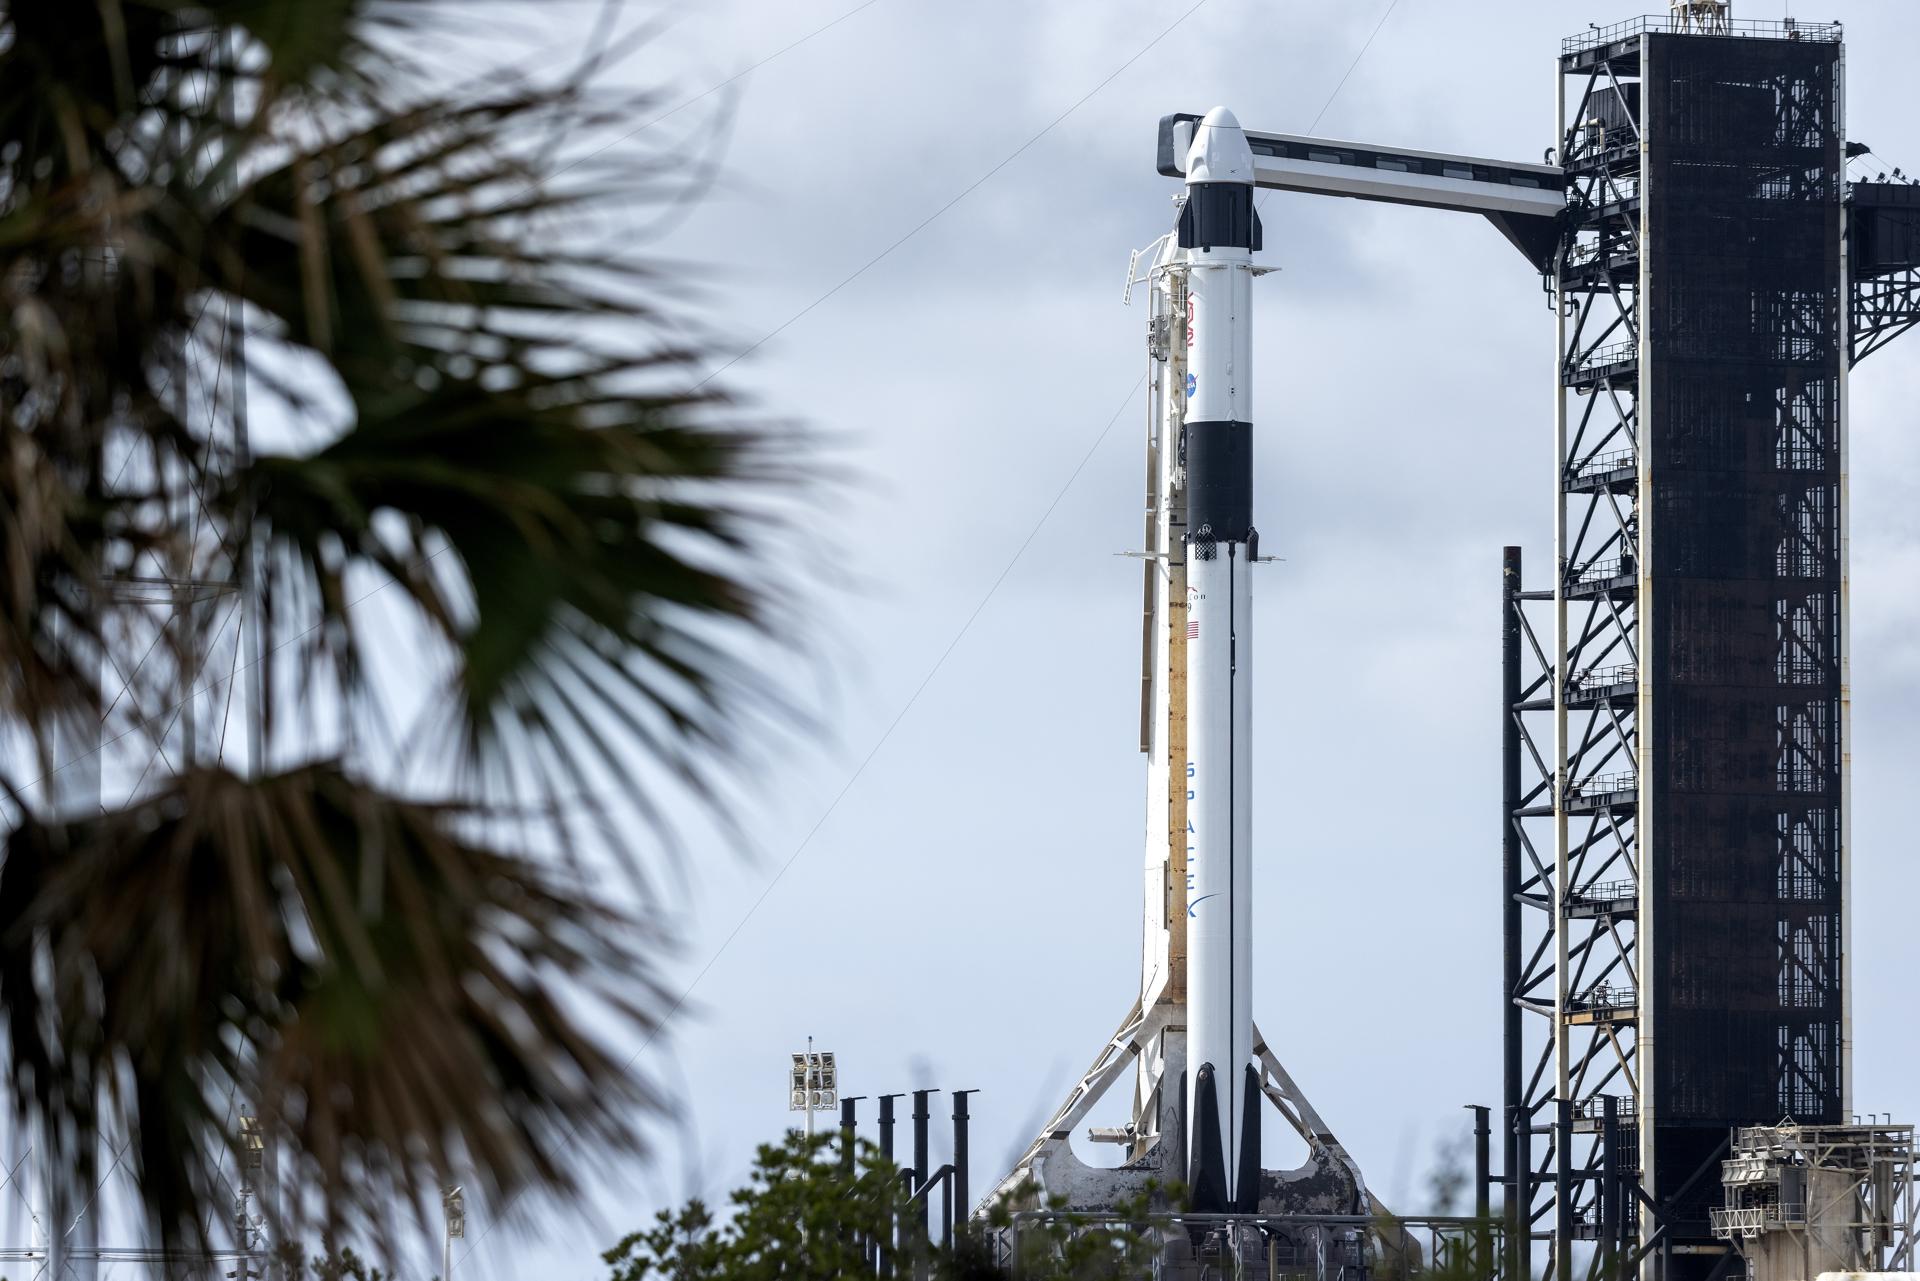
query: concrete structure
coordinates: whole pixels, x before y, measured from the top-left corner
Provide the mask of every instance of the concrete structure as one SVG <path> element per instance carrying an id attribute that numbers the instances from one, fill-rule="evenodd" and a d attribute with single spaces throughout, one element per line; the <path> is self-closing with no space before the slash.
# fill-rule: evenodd
<path id="1" fill-rule="evenodd" d="M 1920 1208 L 1913 1183 L 1914 1127 L 1884 1124 L 1809 1126 L 1787 1125 L 1739 1129 L 1720 1173 L 1726 1203 L 1710 1213 L 1713 1233 L 1736 1249 L 1745 1263 L 1746 1281 L 1801 1281 L 1828 1275 L 1884 1275 L 1887 1269 L 1912 1268 L 1916 1262 L 1914 1231 Z"/>

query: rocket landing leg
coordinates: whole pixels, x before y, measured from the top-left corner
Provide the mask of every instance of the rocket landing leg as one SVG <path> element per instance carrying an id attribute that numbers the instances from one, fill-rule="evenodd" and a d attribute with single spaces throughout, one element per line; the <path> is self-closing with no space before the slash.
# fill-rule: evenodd
<path id="1" fill-rule="evenodd" d="M 1012 1170 L 976 1209 L 977 1218 L 998 1204 L 1013 1210 L 1046 1208 L 1057 1197 L 1071 1210 L 1086 1213 L 1114 1212 L 1143 1199 L 1168 1207 L 1175 1185 L 1188 1185 L 1189 1208 L 1201 1211 L 1199 1181 L 1186 1159 L 1185 1113 L 1186 1037 L 1184 1003 L 1162 995 L 1144 1008 L 1138 1002 Z M 1246 1098 L 1240 1185 L 1254 1194 L 1220 1210 L 1261 1215 L 1380 1215 L 1386 1212 L 1367 1188 L 1357 1166 L 1255 1029 L 1255 1055 L 1261 1067 L 1248 1067 L 1241 1085 Z M 1158 1064 L 1157 1079 L 1139 1092 L 1130 1131 L 1136 1137 L 1134 1158 L 1114 1169 L 1089 1165 L 1072 1152 L 1071 1137 L 1115 1084 L 1145 1062 Z M 1289 1171 L 1259 1169 L 1260 1105 L 1263 1097 L 1309 1146 L 1309 1161 Z"/>

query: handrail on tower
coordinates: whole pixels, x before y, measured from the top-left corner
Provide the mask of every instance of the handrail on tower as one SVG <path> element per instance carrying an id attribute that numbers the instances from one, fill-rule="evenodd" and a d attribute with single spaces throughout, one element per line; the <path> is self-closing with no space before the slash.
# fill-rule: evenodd
<path id="1" fill-rule="evenodd" d="M 1690 34 L 1728 35 L 1731 28 L 1731 0 L 1672 0 L 1671 9 L 1676 32 Z"/>

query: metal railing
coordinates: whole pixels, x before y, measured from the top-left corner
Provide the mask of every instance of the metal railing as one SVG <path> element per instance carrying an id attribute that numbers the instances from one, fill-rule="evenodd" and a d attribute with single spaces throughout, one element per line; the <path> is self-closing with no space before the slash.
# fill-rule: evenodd
<path id="1" fill-rule="evenodd" d="M 1575 565 L 1568 577 L 1568 587 L 1578 587 L 1623 578 L 1635 577 L 1636 572 L 1634 561 L 1627 557 L 1592 560 L 1583 565 Z"/>
<path id="2" fill-rule="evenodd" d="M 1573 1008 L 1588 1010 L 1613 1010 L 1634 1008 L 1637 1003 L 1637 993 L 1633 987 L 1601 983 L 1570 999 Z"/>
<path id="3" fill-rule="evenodd" d="M 1578 480 L 1619 470 L 1635 468 L 1637 464 L 1636 456 L 1632 450 L 1623 450 L 1594 455 L 1580 461 L 1572 473 L 1572 478 Z"/>
<path id="4" fill-rule="evenodd" d="M 1837 22 L 1810 22 L 1795 20 L 1726 20 L 1717 31 L 1703 33 L 1672 16 L 1649 15 L 1596 28 L 1563 39 L 1562 55 L 1572 55 L 1646 34 L 1713 34 L 1727 37 L 1796 40 L 1818 43 L 1839 43 L 1843 38 L 1843 26 Z"/>
<path id="5" fill-rule="evenodd" d="M 1626 792 L 1638 792 L 1637 776 L 1631 772 L 1573 780 L 1568 784 L 1569 798 L 1595 797 Z"/>
<path id="6" fill-rule="evenodd" d="M 1595 118 L 1589 118 L 1580 123 L 1579 128 L 1581 132 L 1576 155 L 1570 158 L 1577 162 L 1583 159 L 1590 160 L 1601 153 L 1637 148 L 1640 138 L 1631 124 L 1611 123 Z"/>
<path id="7" fill-rule="evenodd" d="M 1289 1272 L 1305 1270 L 1317 1273 L 1323 1267 L 1358 1269 L 1367 1265 L 1367 1244 L 1359 1240 L 1337 1240 L 1328 1242 L 1323 1248 L 1310 1245 L 1274 1245 L 1269 1251 L 1268 1260 L 1280 1269 Z"/>
<path id="8" fill-rule="evenodd" d="M 1611 1098 L 1616 1106 L 1616 1121 L 1623 1130 L 1634 1128 L 1636 1121 L 1635 1100 L 1628 1096 L 1598 1094 L 1575 1102 L 1574 1113 L 1576 1119 L 1595 1121 L 1604 1120 L 1606 1102 Z"/>
<path id="9" fill-rule="evenodd" d="M 1587 350 L 1578 354 L 1569 372 L 1575 377 L 1608 368 L 1629 365 L 1637 362 L 1639 355 L 1638 343 L 1628 341 Z"/>
<path id="10" fill-rule="evenodd" d="M 1741 1238 L 1751 1241 L 1767 1231 L 1785 1228 L 1804 1227 L 1807 1222 L 1807 1207 L 1803 1204 L 1771 1204 L 1756 1207 L 1716 1208 L 1710 1210 L 1710 1225 L 1715 1236 L 1722 1239 Z"/>
<path id="11" fill-rule="evenodd" d="M 1568 690 L 1570 694 L 1617 686 L 1637 683 L 1637 667 L 1631 664 L 1585 669 L 1570 673 L 1568 679 Z"/>
<path id="12" fill-rule="evenodd" d="M 1637 883 L 1631 880 L 1618 880 L 1575 889 L 1571 897 L 1573 901 L 1584 903 L 1609 903 L 1625 901 L 1637 901 L 1638 895 Z"/>
<path id="13" fill-rule="evenodd" d="M 1797 660 L 1781 660 L 1776 662 L 1776 680 L 1788 684 L 1820 684 L 1832 676 L 1832 665 L 1821 661 Z"/>

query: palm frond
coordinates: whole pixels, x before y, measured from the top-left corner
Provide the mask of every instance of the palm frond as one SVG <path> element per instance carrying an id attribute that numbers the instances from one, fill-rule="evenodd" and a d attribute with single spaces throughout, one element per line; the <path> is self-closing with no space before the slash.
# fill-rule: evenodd
<path id="1" fill-rule="evenodd" d="M 277 321 L 276 339 L 324 353 L 351 404 L 351 424 L 339 439 L 309 456 L 263 458 L 237 480 L 228 503 L 252 502 L 267 535 L 275 569 L 267 581 L 297 611 L 340 608 L 349 575 L 370 566 L 399 586 L 424 620 L 458 651 L 457 732 L 477 763 L 500 750 L 565 761 L 587 754 L 618 776 L 636 752 L 666 762 L 697 787 L 705 781 L 695 762 L 732 738 L 740 709 L 772 706 L 771 689 L 727 642 L 726 626 L 790 637 L 793 624 L 774 577 L 754 570 L 784 531 L 767 501 L 814 477 L 802 440 L 791 433 L 724 423 L 720 398 L 693 388 L 693 354 L 664 342 L 663 323 L 638 288 L 655 282 L 642 266 L 595 259 L 539 236 L 536 223 L 606 194 L 553 192 L 535 163 L 498 146 L 501 133 L 533 134 L 556 100 L 519 92 L 477 104 L 433 103 L 290 156 L 250 184 L 216 223 L 216 238 L 236 246 L 243 273 L 229 285 Z M 360 689 L 371 669 L 349 626 L 314 633 L 345 690 Z"/>
<path id="2" fill-rule="evenodd" d="M 395 1208 L 438 1212 L 431 1190 L 461 1178 L 500 1205 L 526 1186 L 571 1189 L 582 1171 L 577 1154 L 636 1151 L 635 1118 L 656 1100 L 582 1019 L 581 994 L 644 1032 L 666 1003 L 645 959 L 648 931 L 481 836 L 486 815 L 400 800 L 328 763 L 251 781 L 217 769 L 191 772 L 144 802 L 97 820 L 65 824 L 25 823 L 9 836 L 0 868 L 0 1008 L 4 1006 L 13 1089 L 64 1135 L 83 1136 L 98 1126 L 96 1091 L 136 1144 L 138 1176 L 159 1230 L 171 1241 L 198 1241 L 201 1206 L 225 1202 L 222 1170 L 239 1156 L 223 1107 L 230 1092 L 257 1105 L 286 1179 L 324 1212 L 323 1228 L 393 1226 Z"/>
<path id="3" fill-rule="evenodd" d="M 84 540 L 74 529 L 81 523 L 81 501 L 46 462 L 29 434 L 10 430 L 4 438 L 4 455 L 0 455 L 0 667 L 7 675 L 0 687 L 0 715 L 17 725 L 42 726 L 84 722 L 97 708 L 96 684 L 86 676 L 99 643 L 95 614 L 84 606 L 92 584 Z M 42 749 L 37 766 L 43 773 L 53 766 Z"/>
<path id="4" fill-rule="evenodd" d="M 716 766 L 789 717 L 760 661 L 800 633 L 784 556 L 818 467 L 801 433 L 755 421 L 697 380 L 702 343 L 658 265 L 586 246 L 590 219 L 674 194 L 659 163 L 561 173 L 566 133 L 624 118 L 573 78 L 414 93 L 386 34 L 445 6 L 426 0 L 118 0 L 30 6 L 0 1 L 0 679 L 0 716 L 35 740 L 45 774 L 55 727 L 99 725 L 102 653 L 145 618 L 102 585 L 144 563 L 165 578 L 220 563 L 261 603 L 274 667 L 264 684 L 378 714 L 380 655 L 363 640 L 354 593 L 382 581 L 449 675 L 442 706 L 415 731 L 458 773 L 431 779 L 439 805 L 366 781 L 372 766 L 334 742 L 268 732 L 280 761 L 260 778 L 192 766 L 94 818 L 37 808 L 1 770 L 15 823 L 0 863 L 0 997 L 12 1096 L 73 1153 L 114 1123 L 136 1139 L 131 1165 L 145 1211 L 168 1239 L 185 1239 L 221 1205 L 222 1098 L 245 1097 L 283 1143 L 282 1174 L 332 1226 L 380 1223 L 396 1203 L 423 1215 L 447 1175 L 503 1201 L 522 1188 L 568 1189 L 584 1154 L 633 1150 L 635 1118 L 657 1103 L 584 1027 L 581 1000 L 612 1011 L 611 1026 L 648 1035 L 665 1005 L 649 964 L 662 936 L 606 911 L 548 865 L 590 780 L 612 780 L 649 816 L 646 779 L 668 775 L 717 801 Z M 162 709 L 190 695 L 211 618 L 168 632 L 141 704 Z M 242 427 L 249 414 L 331 414 L 327 440 L 260 454 Z M 639 873 L 659 849 L 657 826 L 604 823 L 605 849 Z M 228 373 L 243 340 L 251 356 L 242 394 Z"/>

